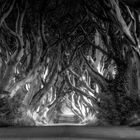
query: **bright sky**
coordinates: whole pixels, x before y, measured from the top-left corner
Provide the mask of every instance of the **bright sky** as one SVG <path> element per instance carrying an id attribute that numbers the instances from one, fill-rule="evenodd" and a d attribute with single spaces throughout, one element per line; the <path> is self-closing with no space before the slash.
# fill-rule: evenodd
<path id="1" fill-rule="evenodd" d="M 62 109 L 61 109 L 64 115 L 72 116 L 75 115 L 71 110 L 71 109 L 68 108 L 65 103 L 62 105 Z"/>

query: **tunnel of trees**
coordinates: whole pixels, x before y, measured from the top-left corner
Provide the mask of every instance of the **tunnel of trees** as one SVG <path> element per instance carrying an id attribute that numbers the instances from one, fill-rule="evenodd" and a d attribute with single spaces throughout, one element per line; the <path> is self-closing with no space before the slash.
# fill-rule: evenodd
<path id="1" fill-rule="evenodd" d="M 32 126 L 56 124 L 65 121 L 80 124 L 105 125 L 126 125 L 130 124 L 131 120 L 139 119 L 140 115 L 140 11 L 137 5 L 139 4 L 123 0 L 53 0 L 4 0 L 0 0 L 0 126 L 5 125 L 27 125 Z"/>

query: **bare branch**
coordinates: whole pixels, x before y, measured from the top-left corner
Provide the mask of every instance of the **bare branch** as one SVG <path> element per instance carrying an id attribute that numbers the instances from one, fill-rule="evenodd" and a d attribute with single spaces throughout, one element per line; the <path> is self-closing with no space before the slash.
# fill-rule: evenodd
<path id="1" fill-rule="evenodd" d="M 108 84 L 109 81 L 106 79 L 92 68 L 92 67 L 89 63 L 85 56 L 84 55 L 82 51 L 80 51 L 84 61 L 85 61 L 85 63 L 87 66 L 89 71 L 94 77 L 100 86 L 101 83 L 103 87 L 106 88 Z"/>
<path id="2" fill-rule="evenodd" d="M 130 31 L 126 23 L 123 18 L 122 13 L 121 15 L 121 11 L 119 7 L 119 3 L 118 0 L 117 1 L 117 2 L 114 0 L 110 0 L 110 1 L 112 5 L 113 10 L 114 8 L 115 14 L 114 12 L 115 15 L 114 16 L 116 17 L 116 21 L 117 20 L 120 27 L 129 40 L 132 44 L 132 45 L 136 45 L 136 43 L 133 37 L 132 36 Z"/>
<path id="3" fill-rule="evenodd" d="M 59 74 L 61 74 L 67 70 L 69 68 L 70 68 L 75 59 L 75 56 L 79 48 L 83 46 L 84 42 L 84 41 L 78 46 L 76 46 L 72 54 L 68 65 L 61 71 L 60 72 Z"/>
<path id="4" fill-rule="evenodd" d="M 2 26 L 4 30 L 5 30 L 11 35 L 18 39 L 16 32 L 15 32 L 11 29 L 10 29 L 5 21 L 4 21 Z"/>
<path id="5" fill-rule="evenodd" d="M 81 76 L 76 73 L 71 69 L 69 69 L 69 72 L 75 76 L 77 79 L 78 77 L 79 83 L 80 81 L 80 86 L 81 86 L 87 89 L 87 91 L 89 91 L 95 96 L 98 98 L 98 95 L 95 90 L 91 89 L 87 82 L 82 79 L 82 76 Z"/>
<path id="6" fill-rule="evenodd" d="M 58 49 L 57 58 L 56 58 L 54 66 L 55 66 L 52 73 L 49 78 L 46 82 L 47 83 L 43 83 L 45 84 L 44 87 L 37 92 L 32 99 L 31 104 L 32 105 L 36 104 L 35 103 L 40 101 L 40 100 L 47 91 L 55 84 L 58 74 L 58 69 L 61 53 L 60 52 L 61 48 L 60 50 L 61 44 L 61 42 L 58 47 Z"/>
<path id="7" fill-rule="evenodd" d="M 7 10 L 2 12 L 2 15 L 0 15 L 0 27 L 2 24 L 9 15 L 11 12 L 14 6 L 15 2 L 15 0 L 12 0 L 12 2 L 8 9 Z"/>
<path id="8" fill-rule="evenodd" d="M 23 29 L 22 24 L 23 26 L 23 21 L 25 14 L 27 6 L 27 2 L 26 1 L 24 9 L 21 10 L 21 13 L 19 7 L 18 8 L 18 15 L 16 23 L 16 32 L 18 36 L 20 39 L 20 46 L 23 47 L 24 46 L 23 37 Z"/>
<path id="9" fill-rule="evenodd" d="M 44 50 L 45 48 L 45 47 L 49 46 L 49 43 L 47 39 L 46 40 L 45 31 L 45 24 L 44 26 L 45 21 L 44 16 L 42 17 L 40 17 L 41 22 L 40 25 L 40 32 L 44 45 Z M 41 16 L 41 15 L 40 14 L 40 16 Z"/>
<path id="10" fill-rule="evenodd" d="M 89 99 L 94 100 L 96 103 L 97 101 L 96 100 L 97 99 L 83 91 L 76 87 L 74 87 L 70 81 L 68 74 L 67 72 L 66 81 L 68 84 L 72 89 L 73 91 L 74 89 L 75 93 L 79 93 L 84 96 L 88 98 Z"/>
<path id="11" fill-rule="evenodd" d="M 90 45 L 96 49 L 97 49 L 103 53 L 105 55 L 109 57 L 111 57 L 110 54 L 103 49 L 98 45 L 98 46 L 92 43 L 89 38 L 88 35 L 82 26 L 80 26 L 85 36 L 89 43 L 89 45 Z"/>

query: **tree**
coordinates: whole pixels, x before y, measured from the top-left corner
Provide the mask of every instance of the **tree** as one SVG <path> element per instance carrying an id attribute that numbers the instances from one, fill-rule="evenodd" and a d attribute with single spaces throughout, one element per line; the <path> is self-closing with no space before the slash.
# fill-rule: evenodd
<path id="1" fill-rule="evenodd" d="M 61 113 L 61 107 L 64 102 L 73 111 L 75 115 L 79 117 L 80 122 L 85 124 L 98 121 L 102 124 L 106 123 L 113 124 L 126 124 L 128 120 L 136 114 L 139 115 L 140 101 L 139 102 L 140 84 L 140 73 L 139 26 L 139 10 L 133 8 L 134 6 L 131 2 L 112 0 L 101 1 L 81 0 L 77 1 L 71 0 L 56 0 L 48 1 L 50 0 L 35 1 L 27 0 L 20 3 L 15 0 L 9 0 L 5 1 L 1 1 L 0 36 L 1 41 L 0 44 L 0 93 L 1 97 L 0 114 L 1 118 L 5 118 L 13 124 L 34 125 L 46 125 L 50 123 L 54 123 L 55 118 L 60 111 Z M 28 122 L 29 117 L 32 121 Z"/>

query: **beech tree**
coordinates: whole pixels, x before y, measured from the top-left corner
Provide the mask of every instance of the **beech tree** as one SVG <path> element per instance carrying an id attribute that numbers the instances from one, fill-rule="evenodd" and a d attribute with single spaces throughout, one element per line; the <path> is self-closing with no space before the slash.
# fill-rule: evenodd
<path id="1" fill-rule="evenodd" d="M 46 125 L 54 123 L 58 115 L 62 113 L 62 107 L 64 103 L 77 117 L 78 123 L 82 124 L 105 125 L 121 125 L 128 124 L 131 118 L 135 116 L 139 117 L 140 101 L 139 97 L 140 91 L 140 57 L 139 30 L 140 26 L 139 15 L 139 9 L 134 7 L 135 6 L 131 1 L 105 0 L 101 1 L 91 0 L 65 0 L 45 0 L 39 1 L 23 0 L 19 2 L 16 0 L 0 0 L 0 6 L 0 81 L 0 119 L 2 124 L 15 125 Z"/>

